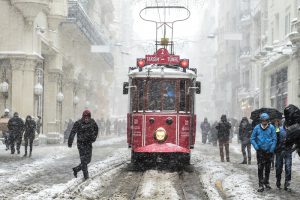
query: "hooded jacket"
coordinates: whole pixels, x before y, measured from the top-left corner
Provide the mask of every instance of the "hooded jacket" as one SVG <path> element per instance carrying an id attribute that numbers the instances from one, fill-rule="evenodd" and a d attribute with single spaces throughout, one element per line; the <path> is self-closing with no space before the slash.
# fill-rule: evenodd
<path id="1" fill-rule="evenodd" d="M 251 143 L 255 149 L 256 150 L 262 150 L 269 153 L 274 153 L 276 145 L 277 140 L 276 135 L 275 129 L 273 125 L 269 124 L 264 130 L 261 125 L 262 124 L 258 124 L 254 129 L 251 136 L 251 140 L 250 138 Z"/>

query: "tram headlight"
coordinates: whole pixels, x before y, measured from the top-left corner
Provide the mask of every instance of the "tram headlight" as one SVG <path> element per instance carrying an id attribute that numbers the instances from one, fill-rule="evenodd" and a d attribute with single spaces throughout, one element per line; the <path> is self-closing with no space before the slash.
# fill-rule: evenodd
<path id="1" fill-rule="evenodd" d="M 162 128 L 159 128 L 155 131 L 154 136 L 155 139 L 159 142 L 164 142 L 167 138 L 167 133 L 165 129 L 161 127 Z"/>

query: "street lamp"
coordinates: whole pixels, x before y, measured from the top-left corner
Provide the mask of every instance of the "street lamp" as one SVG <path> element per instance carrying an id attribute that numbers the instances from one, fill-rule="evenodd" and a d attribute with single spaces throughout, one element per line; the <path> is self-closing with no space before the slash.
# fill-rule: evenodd
<path id="1" fill-rule="evenodd" d="M 3 94 L 5 102 L 4 103 L 5 109 L 7 107 L 6 103 L 8 96 L 9 84 L 5 81 L 3 81 L 0 85 L 0 92 Z"/>
<path id="2" fill-rule="evenodd" d="M 34 87 L 34 94 L 38 96 L 42 95 L 43 91 L 43 86 L 39 83 L 37 83 Z"/>
<path id="3" fill-rule="evenodd" d="M 62 92 L 60 92 L 56 95 L 58 96 L 56 97 L 58 102 L 61 103 L 63 102 L 64 98 L 64 96 Z"/>
<path id="4" fill-rule="evenodd" d="M 76 106 L 79 102 L 80 100 L 78 96 L 75 96 L 73 100 L 74 105 Z"/>

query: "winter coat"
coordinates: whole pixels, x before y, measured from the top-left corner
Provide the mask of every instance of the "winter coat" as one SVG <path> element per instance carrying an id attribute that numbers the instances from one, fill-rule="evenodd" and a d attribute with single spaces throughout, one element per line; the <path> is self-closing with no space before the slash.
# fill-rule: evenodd
<path id="1" fill-rule="evenodd" d="M 250 141 L 251 141 L 251 143 L 255 149 L 256 150 L 262 150 L 269 153 L 274 153 L 277 141 L 276 134 L 274 126 L 270 124 L 264 130 L 261 126 L 261 124 L 258 124 L 254 129 L 252 133 Z"/>
<path id="2" fill-rule="evenodd" d="M 36 122 L 33 120 L 27 120 L 25 123 L 25 129 L 24 138 L 29 138 L 34 139 L 35 137 L 36 126 Z"/>
<path id="3" fill-rule="evenodd" d="M 217 141 L 218 138 L 217 137 L 218 129 L 217 131 L 216 127 L 218 123 L 217 122 L 213 124 L 211 130 L 211 137 L 212 141 Z"/>
<path id="4" fill-rule="evenodd" d="M 10 132 L 10 134 L 17 135 L 22 135 L 22 134 L 24 130 L 24 123 L 22 119 L 18 117 L 15 117 L 11 118 L 8 122 L 8 128 Z"/>
<path id="5" fill-rule="evenodd" d="M 216 129 L 218 130 L 217 136 L 219 141 L 220 140 L 229 140 L 231 125 L 229 122 L 225 121 L 220 121 L 222 122 L 219 122 L 217 126 L 216 125 Z"/>
<path id="6" fill-rule="evenodd" d="M 292 148 L 291 146 L 287 146 L 286 143 L 286 139 L 287 135 L 286 130 L 282 127 L 280 127 L 280 130 L 277 136 L 277 142 L 275 152 L 278 153 L 288 150 L 292 151 L 291 150 Z"/>
<path id="7" fill-rule="evenodd" d="M 250 140 L 252 131 L 252 127 L 250 123 L 247 121 L 241 121 L 240 125 L 239 126 L 239 140 L 241 140 L 242 144 L 247 145 L 245 144 L 250 144 Z"/>
<path id="8" fill-rule="evenodd" d="M 77 144 L 82 143 L 91 143 L 95 142 L 98 135 L 98 127 L 94 119 L 90 119 L 89 122 L 85 123 L 83 119 L 79 119 L 81 120 L 76 121 L 71 131 L 68 141 L 69 146 L 71 146 L 73 142 L 75 136 L 77 133 Z"/>
<path id="9" fill-rule="evenodd" d="M 211 129 L 210 123 L 206 122 L 202 122 L 200 126 L 202 131 L 202 133 L 208 133 Z"/>

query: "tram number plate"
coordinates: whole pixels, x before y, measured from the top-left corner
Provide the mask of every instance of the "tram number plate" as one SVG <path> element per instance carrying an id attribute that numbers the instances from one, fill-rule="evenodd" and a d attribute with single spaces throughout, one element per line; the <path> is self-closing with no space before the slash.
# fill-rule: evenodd
<path id="1" fill-rule="evenodd" d="M 158 55 L 146 55 L 146 64 L 163 64 L 178 65 L 180 61 L 180 57 L 176 55 L 156 56 Z"/>

